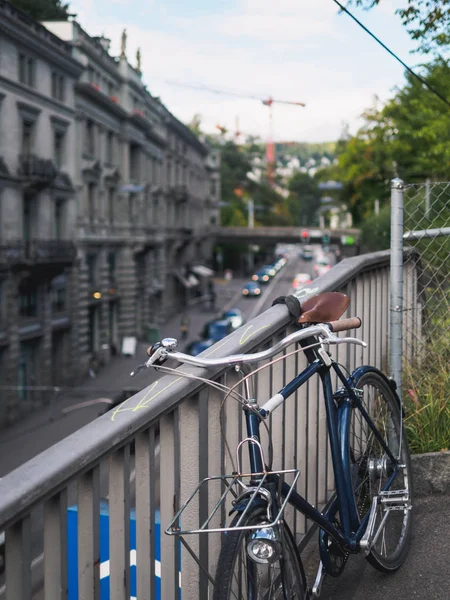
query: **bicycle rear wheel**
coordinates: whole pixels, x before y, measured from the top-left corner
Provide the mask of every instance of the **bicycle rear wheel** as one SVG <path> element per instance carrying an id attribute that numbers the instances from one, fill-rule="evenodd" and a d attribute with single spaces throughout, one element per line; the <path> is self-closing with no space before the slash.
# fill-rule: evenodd
<path id="1" fill-rule="evenodd" d="M 291 600 L 304 600 L 306 596 L 306 581 L 301 561 L 292 535 L 287 525 L 283 523 L 276 527 L 277 543 L 278 547 L 273 562 L 264 564 L 251 558 L 248 544 L 252 543 L 255 530 L 227 532 L 223 537 L 222 547 L 217 566 L 213 600 L 283 600 L 287 597 Z M 265 510 L 255 507 L 247 516 L 242 526 L 261 524 L 261 529 L 264 529 Z M 234 526 L 241 515 L 237 515 L 230 526 Z"/>
<path id="2" fill-rule="evenodd" d="M 413 489 L 411 460 L 406 433 L 401 427 L 400 408 L 398 402 L 385 378 L 377 371 L 368 371 L 355 381 L 354 387 L 362 391 L 362 404 L 394 457 L 400 457 L 397 475 L 389 487 L 390 491 L 404 492 L 404 496 L 409 496 L 409 507 L 400 506 L 388 512 L 384 526 L 372 547 L 367 559 L 374 568 L 384 572 L 396 571 L 405 560 L 409 549 L 411 539 L 412 517 L 411 505 Z M 360 518 L 364 517 L 371 508 L 373 497 L 380 494 L 394 471 L 387 454 L 364 419 L 360 411 L 355 407 L 352 412 L 349 447 L 355 498 Z M 386 506 L 380 503 L 377 512 L 375 530 L 376 533 L 382 520 L 386 515 Z"/>

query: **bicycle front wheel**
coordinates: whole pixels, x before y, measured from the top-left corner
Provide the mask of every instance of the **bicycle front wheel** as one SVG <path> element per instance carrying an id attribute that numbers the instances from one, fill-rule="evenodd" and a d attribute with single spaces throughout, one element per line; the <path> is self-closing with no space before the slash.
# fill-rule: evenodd
<path id="1" fill-rule="evenodd" d="M 405 560 L 408 552 L 411 538 L 412 518 L 411 504 L 412 500 L 412 471 L 409 447 L 405 431 L 402 425 L 400 406 L 386 379 L 377 371 L 368 371 L 355 381 L 354 387 L 362 391 L 362 403 L 364 407 L 385 443 L 395 458 L 399 457 L 398 472 L 389 487 L 389 491 L 409 500 L 408 504 L 399 505 L 391 511 L 383 502 L 378 505 L 374 532 L 379 534 L 372 547 L 367 559 L 372 566 L 383 572 L 391 572 L 397 570 Z M 372 507 L 372 499 L 385 489 L 394 472 L 393 466 L 385 450 L 370 428 L 359 410 L 355 407 L 352 412 L 349 444 L 350 460 L 354 485 L 355 500 L 361 520 Z M 380 527 L 384 518 L 384 525 Z"/>
<path id="2" fill-rule="evenodd" d="M 283 523 L 274 528 L 275 546 L 274 555 L 270 557 L 270 562 L 262 562 L 267 554 L 267 547 L 264 547 L 264 541 L 256 550 L 256 554 L 252 549 L 255 543 L 255 530 L 233 531 L 227 532 L 223 537 L 223 542 L 217 566 L 213 600 L 275 600 L 284 600 L 288 598 L 292 600 L 304 600 L 306 596 L 306 582 L 303 569 L 294 539 L 287 525 Z M 255 507 L 240 525 L 245 526 L 261 524 L 261 532 L 265 527 L 266 510 Z M 237 515 L 233 520 L 231 527 L 236 524 L 241 515 Z"/>

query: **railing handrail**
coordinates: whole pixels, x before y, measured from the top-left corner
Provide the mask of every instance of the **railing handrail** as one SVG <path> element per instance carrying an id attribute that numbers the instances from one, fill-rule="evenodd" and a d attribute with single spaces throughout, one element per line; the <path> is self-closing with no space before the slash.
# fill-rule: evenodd
<path id="1" fill-rule="evenodd" d="M 37 503 L 44 501 L 64 487 L 71 478 L 87 471 L 103 457 L 124 445 L 132 439 L 135 433 L 149 426 L 187 397 L 204 386 L 201 382 L 185 379 L 173 382 L 173 376 L 161 377 L 161 388 L 165 387 L 164 382 L 172 381 L 168 391 L 155 397 L 145 410 L 120 412 L 120 418 L 113 420 L 110 412 L 103 415 L 33 458 L 0 480 L 0 530 L 17 521 Z M 322 292 L 341 288 L 354 277 L 375 266 L 382 267 L 389 265 L 390 251 L 382 251 L 344 259 L 324 275 L 316 279 L 297 294 L 302 302 L 303 298 Z M 278 304 L 246 324 L 247 328 L 255 323 L 255 334 L 242 341 L 240 331 L 236 331 L 220 342 L 223 346 L 214 353 L 217 357 L 238 353 L 248 352 L 269 338 L 289 323 L 289 315 L 286 306 Z M 227 369 L 222 367 L 208 370 L 208 377 L 213 378 Z M 128 400 L 136 399 L 136 404 L 145 396 L 148 386 Z M 264 328 L 257 327 L 263 317 Z M 198 374 L 202 373 L 198 368 L 190 367 Z M 405 255 L 412 253 L 414 249 L 407 249 Z M 304 290 L 312 290 L 307 296 Z"/>

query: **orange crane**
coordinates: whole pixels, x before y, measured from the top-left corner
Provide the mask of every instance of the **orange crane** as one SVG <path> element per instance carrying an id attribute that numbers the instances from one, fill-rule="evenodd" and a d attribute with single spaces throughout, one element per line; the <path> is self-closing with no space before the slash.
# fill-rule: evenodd
<path id="1" fill-rule="evenodd" d="M 261 101 L 263 104 L 269 108 L 269 136 L 266 147 L 267 177 L 272 186 L 274 184 L 275 164 L 275 146 L 273 138 L 273 124 L 272 107 L 274 103 L 304 107 L 307 106 L 302 102 L 280 100 L 276 100 L 270 96 L 265 98 L 257 96 L 221 90 L 202 85 L 198 85 L 165 80 L 168 84 L 197 90 L 210 92 L 220 95 L 225 95 L 243 98 L 253 99 Z M 216 126 L 223 132 L 223 126 Z"/>

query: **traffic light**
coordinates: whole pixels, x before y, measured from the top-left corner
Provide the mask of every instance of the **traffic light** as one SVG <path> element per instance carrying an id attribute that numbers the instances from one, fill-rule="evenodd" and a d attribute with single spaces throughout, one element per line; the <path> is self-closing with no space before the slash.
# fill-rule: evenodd
<path id="1" fill-rule="evenodd" d="M 330 240 L 329 233 L 327 232 L 325 232 L 322 237 L 322 243 L 326 245 L 328 245 Z"/>
<path id="2" fill-rule="evenodd" d="M 303 230 L 301 233 L 301 237 L 303 242 L 306 243 L 308 243 L 310 238 L 308 230 Z"/>

